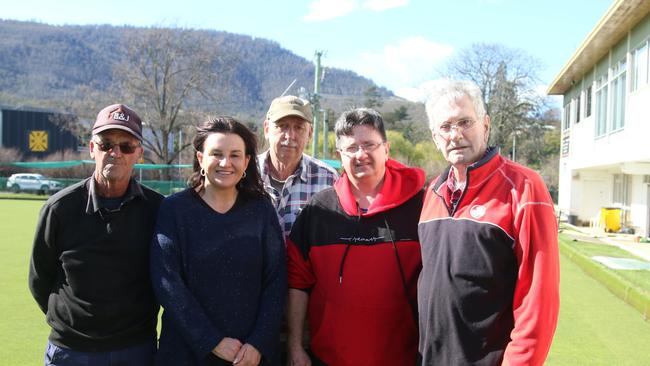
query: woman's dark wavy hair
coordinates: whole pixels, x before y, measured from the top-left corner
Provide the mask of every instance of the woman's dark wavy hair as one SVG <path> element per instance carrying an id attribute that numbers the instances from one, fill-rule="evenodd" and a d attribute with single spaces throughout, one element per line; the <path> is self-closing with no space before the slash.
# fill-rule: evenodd
<path id="1" fill-rule="evenodd" d="M 228 133 L 235 134 L 241 137 L 245 145 L 245 154 L 250 156 L 249 163 L 245 171 L 247 176 L 241 179 L 237 186 L 238 191 L 246 198 L 270 197 L 264 189 L 263 183 L 258 169 L 257 156 L 257 139 L 254 133 L 250 131 L 247 127 L 232 117 L 226 116 L 219 116 L 208 120 L 197 126 L 196 134 L 193 140 L 193 146 L 196 151 L 203 151 L 205 141 L 210 134 L 217 133 Z M 200 174 L 201 168 L 196 154 L 194 154 L 193 172 L 188 181 L 188 186 L 195 189 L 199 186 L 202 191 L 205 177 Z"/>

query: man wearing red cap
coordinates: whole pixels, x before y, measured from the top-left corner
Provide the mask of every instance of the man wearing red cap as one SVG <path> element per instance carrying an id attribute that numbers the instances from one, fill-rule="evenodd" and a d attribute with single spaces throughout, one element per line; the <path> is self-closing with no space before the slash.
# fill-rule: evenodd
<path id="1" fill-rule="evenodd" d="M 155 301 L 149 279 L 149 248 L 157 212 L 162 196 L 140 184 L 132 178 L 133 166 L 143 154 L 141 120 L 133 110 L 123 104 L 115 104 L 100 110 L 93 128 L 89 148 L 96 165 L 92 176 L 53 195 L 42 208 L 38 222 L 29 271 L 29 286 L 33 296 L 46 317 L 51 329 L 45 357 L 45 365 L 151 365 L 156 348 L 156 327 L 158 307 Z"/>

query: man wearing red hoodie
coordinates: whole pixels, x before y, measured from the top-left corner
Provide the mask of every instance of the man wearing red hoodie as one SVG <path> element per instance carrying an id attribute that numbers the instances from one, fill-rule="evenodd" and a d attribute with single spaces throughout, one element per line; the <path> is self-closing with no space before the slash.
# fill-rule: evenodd
<path id="1" fill-rule="evenodd" d="M 389 145 L 381 116 L 375 110 L 360 108 L 342 114 L 335 126 L 336 144 L 345 172 L 333 187 L 316 194 L 302 211 L 293 226 L 288 241 L 289 302 L 288 307 L 289 337 L 288 341 L 289 365 L 315 365 L 345 366 L 350 365 L 415 365 L 418 339 L 416 294 L 417 280 L 421 267 L 420 248 L 417 235 L 417 225 L 423 197 L 424 173 L 421 169 L 407 167 L 389 158 Z M 301 345 L 305 316 L 309 319 L 311 338 L 311 360 Z"/>

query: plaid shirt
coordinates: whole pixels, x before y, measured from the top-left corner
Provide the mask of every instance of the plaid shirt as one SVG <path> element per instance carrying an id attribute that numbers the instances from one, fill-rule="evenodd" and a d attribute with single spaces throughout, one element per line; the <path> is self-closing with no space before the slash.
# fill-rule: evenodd
<path id="1" fill-rule="evenodd" d="M 458 203 L 466 184 L 466 181 L 459 185 L 456 184 L 456 179 L 453 168 L 450 168 L 446 183 L 447 189 L 447 195 L 445 195 L 445 199 L 448 206 L 453 210 L 454 210 Z"/>
<path id="2" fill-rule="evenodd" d="M 447 190 L 444 196 L 445 201 L 452 212 L 458 204 L 463 192 L 465 189 L 467 181 L 466 181 L 459 185 L 457 185 L 456 179 L 453 167 L 450 167 L 448 176 L 446 182 Z M 496 149 L 496 147 L 488 146 L 485 152 L 479 161 L 489 154 L 493 149 Z"/>
<path id="3" fill-rule="evenodd" d="M 315 193 L 332 186 L 338 177 L 338 173 L 332 168 L 321 161 L 304 154 L 295 172 L 286 179 L 282 192 L 278 192 L 271 184 L 271 179 L 268 166 L 270 165 L 269 150 L 257 156 L 261 175 L 265 189 L 271 197 L 276 208 L 285 239 L 289 234 L 292 226 L 301 210 Z"/>

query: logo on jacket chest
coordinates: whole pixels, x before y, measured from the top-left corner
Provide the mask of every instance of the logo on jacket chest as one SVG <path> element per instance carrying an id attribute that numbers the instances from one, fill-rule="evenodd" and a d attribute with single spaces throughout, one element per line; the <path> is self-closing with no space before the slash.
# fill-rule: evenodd
<path id="1" fill-rule="evenodd" d="M 476 219 L 480 219 L 484 216 L 485 216 L 486 211 L 486 207 L 482 205 L 475 205 L 471 207 L 469 212 L 472 217 Z"/>
<path id="2" fill-rule="evenodd" d="M 384 242 L 386 241 L 384 236 L 376 236 L 364 237 L 358 236 L 354 236 L 352 237 L 340 237 L 339 240 L 345 243 L 347 243 L 355 245 L 369 245 L 374 244 L 380 242 Z"/>

